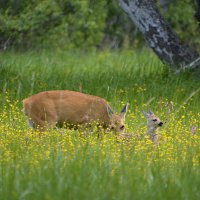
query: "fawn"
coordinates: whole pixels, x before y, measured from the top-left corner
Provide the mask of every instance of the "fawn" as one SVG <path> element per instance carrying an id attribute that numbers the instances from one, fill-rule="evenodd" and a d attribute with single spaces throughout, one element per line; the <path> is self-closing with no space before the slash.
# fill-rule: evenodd
<path id="1" fill-rule="evenodd" d="M 146 133 L 146 135 L 148 135 L 151 140 L 157 144 L 158 144 L 158 134 L 156 132 L 157 128 L 163 126 L 164 123 L 151 111 L 147 112 L 143 111 L 143 113 L 147 120 L 147 125 L 148 129 Z"/>
<path id="2" fill-rule="evenodd" d="M 163 126 L 163 122 L 151 111 L 147 112 L 143 111 L 143 115 L 146 117 L 147 121 L 147 125 L 148 129 L 146 133 L 146 135 L 148 135 L 151 140 L 157 144 L 158 144 L 158 136 L 156 132 L 157 128 L 161 126 Z M 135 134 L 131 133 L 120 133 L 119 136 L 120 138 L 124 139 L 128 138 L 127 139 L 131 138 L 135 136 Z"/>

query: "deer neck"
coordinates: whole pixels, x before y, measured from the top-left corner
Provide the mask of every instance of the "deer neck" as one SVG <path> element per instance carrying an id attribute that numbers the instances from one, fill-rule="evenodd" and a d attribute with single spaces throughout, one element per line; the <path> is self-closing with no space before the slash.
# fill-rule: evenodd
<path id="1" fill-rule="evenodd" d="M 146 134 L 151 136 L 156 135 L 157 135 L 156 132 L 157 128 L 153 127 L 149 127 L 146 133 Z"/>
<path id="2" fill-rule="evenodd" d="M 150 128 L 149 128 L 146 134 L 150 136 L 149 137 L 152 141 L 156 142 L 157 145 L 158 143 L 158 136 L 156 132 L 157 128 L 152 127 Z"/>

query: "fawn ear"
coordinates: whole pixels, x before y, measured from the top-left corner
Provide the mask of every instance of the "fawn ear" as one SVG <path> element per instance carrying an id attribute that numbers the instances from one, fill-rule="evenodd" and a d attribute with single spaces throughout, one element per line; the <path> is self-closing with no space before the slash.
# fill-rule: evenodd
<path id="1" fill-rule="evenodd" d="M 108 114 L 110 118 L 111 118 L 114 113 L 110 106 L 108 105 L 106 105 L 107 111 Z"/>
<path id="2" fill-rule="evenodd" d="M 155 115 L 154 114 L 152 110 L 149 110 L 149 114 L 151 115 Z"/>
<path id="3" fill-rule="evenodd" d="M 126 114 L 128 110 L 129 102 L 128 104 L 127 102 L 121 111 L 120 115 L 121 117 L 125 117 Z"/>
<path id="4" fill-rule="evenodd" d="M 147 118 L 149 118 L 150 115 L 151 114 L 144 111 L 142 111 L 143 115 Z"/>

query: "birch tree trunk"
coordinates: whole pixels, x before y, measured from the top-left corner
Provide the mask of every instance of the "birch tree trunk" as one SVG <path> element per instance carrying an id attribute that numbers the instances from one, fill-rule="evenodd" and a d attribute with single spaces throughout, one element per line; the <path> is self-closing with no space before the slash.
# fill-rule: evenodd
<path id="1" fill-rule="evenodd" d="M 172 67 L 178 71 L 182 70 L 187 68 L 200 69 L 200 58 L 197 52 L 181 42 L 177 35 L 173 31 L 168 23 L 164 19 L 157 8 L 154 0 L 119 0 L 120 5 L 143 35 L 148 44 L 162 61 Z"/>

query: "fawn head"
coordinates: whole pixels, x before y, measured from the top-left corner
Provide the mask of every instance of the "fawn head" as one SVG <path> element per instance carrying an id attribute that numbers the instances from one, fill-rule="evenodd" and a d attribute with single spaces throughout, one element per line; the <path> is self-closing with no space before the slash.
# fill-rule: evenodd
<path id="1" fill-rule="evenodd" d="M 147 127 L 150 129 L 156 129 L 160 126 L 163 126 L 164 123 L 150 110 L 151 111 L 147 112 L 143 111 L 143 113 L 147 120 Z"/>

